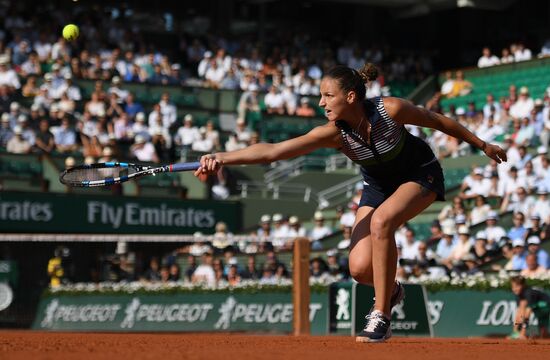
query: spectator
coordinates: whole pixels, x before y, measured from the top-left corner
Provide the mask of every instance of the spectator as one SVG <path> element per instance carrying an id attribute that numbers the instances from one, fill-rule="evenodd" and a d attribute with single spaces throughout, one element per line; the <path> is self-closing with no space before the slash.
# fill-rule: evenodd
<path id="1" fill-rule="evenodd" d="M 278 90 L 276 86 L 272 85 L 269 90 L 269 93 L 264 96 L 264 101 L 266 108 L 266 112 L 269 114 L 280 114 L 280 115 L 284 114 L 284 99 L 282 94 Z"/>
<path id="2" fill-rule="evenodd" d="M 510 229 L 507 234 L 508 237 L 513 240 L 516 239 L 524 239 L 526 234 L 527 230 L 524 226 L 525 218 L 524 214 L 520 212 L 516 212 L 513 216 L 513 225 Z"/>
<path id="3" fill-rule="evenodd" d="M 285 110 L 288 115 L 294 115 L 296 111 L 297 107 L 297 103 L 298 99 L 296 93 L 295 95 L 294 90 L 292 84 L 287 86 L 283 86 L 281 94 L 284 102 L 284 106 Z"/>
<path id="4" fill-rule="evenodd" d="M 516 61 L 513 54 L 511 54 L 509 49 L 507 48 L 503 48 L 501 52 L 501 56 L 500 61 L 501 64 L 510 64 Z"/>
<path id="5" fill-rule="evenodd" d="M 305 237 L 306 235 L 306 229 L 302 226 L 298 217 L 296 216 L 291 216 L 289 219 L 289 224 L 288 237 L 290 238 Z"/>
<path id="6" fill-rule="evenodd" d="M 218 285 L 222 282 L 223 282 L 227 281 L 227 277 L 224 273 L 224 265 L 222 260 L 218 258 L 215 258 L 212 263 L 212 267 L 214 272 L 215 278 L 215 284 Z"/>
<path id="7" fill-rule="evenodd" d="M 212 254 L 207 252 L 201 256 L 201 264 L 195 270 L 192 276 L 192 283 L 197 284 L 203 284 L 211 287 L 215 286 L 216 282 L 216 275 L 214 271 L 213 264 L 213 258 Z"/>
<path id="8" fill-rule="evenodd" d="M 497 56 L 491 54 L 491 51 L 489 47 L 484 47 L 482 53 L 482 57 L 479 58 L 477 65 L 480 68 L 495 66 L 500 64 L 500 61 Z"/>
<path id="9" fill-rule="evenodd" d="M 402 251 L 401 256 L 402 259 L 410 260 L 414 260 L 418 258 L 419 254 L 418 248 L 421 243 L 415 237 L 415 232 L 411 229 L 407 229 L 405 233 L 405 240 L 401 243 L 401 247 Z"/>
<path id="10" fill-rule="evenodd" d="M 229 284 L 229 285 L 234 286 L 238 285 L 241 281 L 241 277 L 238 272 L 238 268 L 236 264 L 231 264 L 233 265 L 230 265 L 229 271 L 227 275 L 227 280 Z"/>
<path id="11" fill-rule="evenodd" d="M 260 114 L 260 109 L 258 95 L 259 87 L 255 84 L 251 84 L 248 88 L 241 96 L 238 105 L 238 118 L 243 120 L 247 118 L 247 113 L 253 113 Z"/>
<path id="12" fill-rule="evenodd" d="M 343 214 L 342 215 L 339 222 L 339 228 L 342 229 L 345 227 L 353 227 L 355 220 L 356 214 L 359 207 L 358 203 L 354 202 L 355 201 L 350 201 L 347 206 L 348 210 Z"/>
<path id="13" fill-rule="evenodd" d="M 343 228 L 342 237 L 342 241 L 341 239 L 336 247 L 340 250 L 344 250 L 349 249 L 351 243 L 351 239 L 352 227 L 347 226 Z"/>
<path id="14" fill-rule="evenodd" d="M 133 120 L 138 113 L 142 113 L 144 112 L 144 108 L 143 107 L 140 103 L 136 102 L 135 103 L 135 98 L 134 94 L 129 92 L 127 96 L 125 101 L 124 110 L 132 120 Z"/>
<path id="15" fill-rule="evenodd" d="M 19 125 L 14 127 L 13 134 L 14 134 L 7 143 L 7 152 L 15 154 L 26 154 L 30 153 L 31 149 L 31 145 L 28 141 L 23 138 L 23 129 Z"/>
<path id="16" fill-rule="evenodd" d="M 178 265 L 179 264 L 173 263 L 171 264 L 170 264 L 168 272 L 169 272 L 168 279 L 169 281 L 176 282 L 180 280 L 180 269 Z"/>
<path id="17" fill-rule="evenodd" d="M 161 280 L 160 269 L 159 259 L 156 257 L 152 257 L 149 264 L 149 267 L 146 271 L 144 275 L 145 280 L 149 281 L 150 282 L 157 282 Z"/>
<path id="18" fill-rule="evenodd" d="M 246 144 L 250 141 L 252 134 L 248 128 L 246 127 L 246 123 L 244 119 L 245 118 L 238 118 L 236 123 L 236 127 L 235 132 L 237 136 L 237 138 L 240 143 L 244 143 Z"/>
<path id="19" fill-rule="evenodd" d="M 290 248 L 292 243 L 287 242 L 289 231 L 288 225 L 284 223 L 284 218 L 282 214 L 277 213 L 273 215 L 272 220 L 273 224 L 271 236 L 273 240 L 272 241 L 273 246 L 277 249 Z"/>
<path id="20" fill-rule="evenodd" d="M 456 244 L 455 235 L 454 229 L 448 225 L 447 227 L 443 228 L 443 236 L 441 240 L 437 244 L 436 251 L 435 255 L 437 260 L 440 265 L 445 264 L 442 262 L 450 257 Z"/>
<path id="21" fill-rule="evenodd" d="M 470 233 L 469 229 L 466 225 L 462 225 L 458 227 L 458 240 L 451 252 L 449 257 L 441 262 L 450 270 L 462 264 L 462 262 L 466 255 L 470 253 L 472 247 L 472 243 L 470 237 Z"/>
<path id="22" fill-rule="evenodd" d="M 213 144 L 214 146 L 214 150 L 218 151 L 221 150 L 220 140 L 219 137 L 219 133 L 215 128 L 214 123 L 212 120 L 208 120 L 206 124 L 206 138 L 210 140 Z"/>
<path id="23" fill-rule="evenodd" d="M 526 255 L 524 251 L 525 247 L 525 240 L 522 238 L 517 238 L 512 241 L 512 257 L 509 262 L 505 268 L 509 270 L 520 271 L 526 267 L 525 258 Z"/>
<path id="24" fill-rule="evenodd" d="M 196 152 L 209 153 L 213 151 L 214 149 L 214 145 L 213 141 L 209 138 L 207 136 L 207 131 L 205 127 L 201 127 L 199 130 L 200 138 L 195 140 L 192 144 L 191 149 Z"/>
<path id="25" fill-rule="evenodd" d="M 538 187 L 536 193 L 538 197 L 534 205 L 532 213 L 538 215 L 543 221 L 545 223 L 549 226 L 550 220 L 550 203 L 547 196 L 548 192 L 545 187 Z"/>
<path id="26" fill-rule="evenodd" d="M 453 91 L 454 85 L 455 80 L 452 77 L 452 72 L 450 71 L 446 71 L 445 74 L 445 80 L 441 86 L 440 93 L 441 91 L 441 96 L 446 97 L 450 97 Z"/>
<path id="27" fill-rule="evenodd" d="M 319 257 L 316 257 L 311 260 L 310 271 L 310 276 L 311 278 L 320 280 L 326 278 L 328 275 L 327 266 L 325 261 Z"/>
<path id="28" fill-rule="evenodd" d="M 38 151 L 48 154 L 52 152 L 55 147 L 54 135 L 50 132 L 48 120 L 42 119 L 39 126 L 39 132 L 37 133 L 35 146 Z"/>
<path id="29" fill-rule="evenodd" d="M 10 93 L 12 93 L 16 90 L 19 90 L 21 86 L 19 79 L 15 71 L 9 67 L 9 59 L 7 55 L 0 55 L 0 86 L 6 85 Z"/>
<path id="30" fill-rule="evenodd" d="M 540 248 L 541 241 L 539 236 L 535 235 L 532 235 L 527 238 L 527 246 L 528 254 L 533 254 L 539 267 L 543 270 L 547 270 L 550 266 L 550 262 L 549 254 L 545 250 Z M 527 263 L 527 267 L 529 267 L 530 263 Z"/>
<path id="31" fill-rule="evenodd" d="M 190 113 L 184 116 L 184 125 L 178 129 L 176 134 L 175 139 L 176 144 L 180 146 L 184 151 L 191 150 L 192 144 L 201 138 L 201 135 L 198 128 L 193 125 L 193 117 Z"/>
<path id="32" fill-rule="evenodd" d="M 224 250 L 233 243 L 231 239 L 232 235 L 228 230 L 226 223 L 222 221 L 218 221 L 215 226 L 215 230 L 213 244 L 214 248 L 220 250 Z"/>
<path id="33" fill-rule="evenodd" d="M 245 269 L 244 269 L 242 273 L 242 277 L 243 279 L 252 280 L 257 280 L 261 277 L 256 266 L 256 262 L 255 257 L 254 255 L 249 255 L 247 259 L 247 264 Z"/>
<path id="34" fill-rule="evenodd" d="M 511 105 L 509 113 L 513 118 L 518 119 L 529 117 L 531 112 L 534 107 L 534 100 L 530 97 L 529 90 L 525 85 L 520 88 L 519 96 L 517 100 L 513 105 Z"/>
<path id="35" fill-rule="evenodd" d="M 54 138 L 56 146 L 56 150 L 61 153 L 66 153 L 76 151 L 78 147 L 76 141 L 76 135 L 74 131 L 70 127 L 70 123 L 68 118 L 64 117 L 61 122 L 61 125 L 54 134 Z"/>
<path id="36" fill-rule="evenodd" d="M 312 250 L 320 250 L 322 247 L 320 240 L 321 239 L 332 234 L 332 229 L 324 224 L 325 219 L 323 214 L 321 211 L 317 211 L 314 215 L 315 224 L 313 228 L 310 233 L 310 239 L 312 242 Z"/>
<path id="37" fill-rule="evenodd" d="M 464 79 L 464 75 L 462 71 L 457 71 L 456 74 L 456 79 L 454 80 L 453 87 L 451 91 L 447 96 L 447 97 L 452 98 L 457 97 L 464 96 L 468 94 L 472 91 L 472 87 L 473 87 L 472 83 Z"/>
<path id="38" fill-rule="evenodd" d="M 527 48 L 525 48 L 524 44 L 520 41 L 517 45 L 516 49 L 513 54 L 516 62 L 525 61 L 531 60 L 532 56 L 532 55 L 531 51 Z"/>
<path id="39" fill-rule="evenodd" d="M 161 99 L 159 103 L 160 107 L 160 112 L 162 116 L 162 121 L 163 125 L 166 129 L 170 129 L 176 121 L 177 111 L 176 107 L 171 100 L 169 93 L 165 92 L 161 95 Z"/>
<path id="40" fill-rule="evenodd" d="M 295 114 L 298 116 L 307 117 L 311 117 L 315 116 L 315 111 L 309 103 L 309 99 L 305 97 L 303 97 L 300 101 L 300 105 L 296 110 Z"/>
<path id="41" fill-rule="evenodd" d="M 484 230 L 487 236 L 488 246 L 493 249 L 498 248 L 500 243 L 501 243 L 501 239 L 507 235 L 503 227 L 497 225 L 498 219 L 498 215 L 496 211 L 489 211 L 487 215 L 486 223 L 486 227 Z"/>
<path id="42" fill-rule="evenodd" d="M 537 259 L 537 255 L 532 253 L 527 253 L 525 260 L 525 268 L 521 269 L 520 275 L 526 278 L 535 278 L 547 273 L 546 269 L 538 263 Z"/>
<path id="43" fill-rule="evenodd" d="M 132 157 L 142 162 L 153 162 L 158 163 L 159 159 L 157 155 L 154 147 L 152 143 L 147 141 L 143 136 L 139 135 L 135 137 L 135 143 L 131 146 L 130 151 Z"/>

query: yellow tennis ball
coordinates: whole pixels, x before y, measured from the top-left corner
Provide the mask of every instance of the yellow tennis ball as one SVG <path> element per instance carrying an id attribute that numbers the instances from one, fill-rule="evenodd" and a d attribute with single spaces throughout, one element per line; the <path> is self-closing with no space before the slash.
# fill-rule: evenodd
<path id="1" fill-rule="evenodd" d="M 67 24 L 63 29 L 62 34 L 64 38 L 68 41 L 72 41 L 78 38 L 79 34 L 79 27 L 73 24 Z"/>

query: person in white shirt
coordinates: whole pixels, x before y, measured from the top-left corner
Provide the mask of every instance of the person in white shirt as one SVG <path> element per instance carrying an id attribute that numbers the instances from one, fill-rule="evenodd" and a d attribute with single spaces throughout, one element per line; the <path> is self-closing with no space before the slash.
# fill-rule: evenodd
<path id="1" fill-rule="evenodd" d="M 447 96 L 452 92 L 454 85 L 454 80 L 452 77 L 452 72 L 448 70 L 445 74 L 446 79 L 441 86 L 440 92 L 443 97 Z"/>
<path id="2" fill-rule="evenodd" d="M 493 210 L 488 213 L 486 221 L 486 226 L 484 230 L 487 236 L 488 246 L 493 249 L 500 247 L 499 243 L 502 237 L 506 236 L 506 232 L 503 227 L 499 226 L 498 223 L 499 218 L 497 212 Z"/>
<path id="3" fill-rule="evenodd" d="M 238 118 L 236 123 L 236 127 L 235 132 L 237 136 L 238 141 L 242 143 L 248 143 L 250 140 L 252 134 L 249 129 L 247 129 L 245 120 L 242 118 Z"/>
<path id="4" fill-rule="evenodd" d="M 356 214 L 359 207 L 359 206 L 356 202 L 352 201 L 348 203 L 348 211 L 347 211 L 341 216 L 340 221 L 340 226 L 342 229 L 346 227 L 353 227 L 355 220 Z"/>
<path id="5" fill-rule="evenodd" d="M 322 246 L 319 240 L 323 238 L 332 234 L 332 229 L 324 223 L 325 219 L 323 213 L 317 210 L 314 215 L 315 224 L 313 228 L 310 233 L 310 240 L 313 241 L 312 248 L 317 250 L 323 247 Z"/>
<path id="6" fill-rule="evenodd" d="M 198 141 L 201 137 L 198 127 L 193 126 L 193 117 L 190 113 L 184 116 L 184 125 L 179 128 L 176 134 L 175 138 L 175 142 L 179 145 L 185 149 L 191 149 L 192 145 L 195 141 Z"/>
<path id="7" fill-rule="evenodd" d="M 499 119 L 500 121 L 500 115 L 501 107 L 500 103 L 496 102 L 495 103 L 494 96 L 492 93 L 488 93 L 486 97 L 486 102 L 484 106 L 483 107 L 483 114 L 485 119 L 489 118 L 492 114 L 494 119 L 497 123 Z"/>
<path id="8" fill-rule="evenodd" d="M 523 43 L 519 42 L 521 43 L 518 43 L 516 49 L 514 53 L 514 57 L 516 62 L 523 61 L 531 60 L 532 56 L 530 49 L 525 48 Z"/>
<path id="9" fill-rule="evenodd" d="M 225 76 L 225 72 L 223 68 L 219 66 L 215 59 L 211 59 L 209 66 L 205 74 L 205 79 L 207 82 L 208 86 L 216 88 L 219 88 Z"/>
<path id="10" fill-rule="evenodd" d="M 287 114 L 289 115 L 293 115 L 296 111 L 298 103 L 298 98 L 296 94 L 294 93 L 292 85 L 288 85 L 290 86 L 284 86 L 281 93 L 284 103 L 284 108 Z"/>
<path id="11" fill-rule="evenodd" d="M 306 229 L 302 226 L 298 217 L 296 216 L 291 216 L 289 219 L 289 225 L 288 236 L 294 238 L 301 237 L 305 237 L 306 235 Z"/>
<path id="12" fill-rule="evenodd" d="M 17 90 L 21 88 L 21 84 L 19 78 L 14 70 L 9 67 L 9 61 L 7 55 L 0 55 L 0 85 L 4 85 L 8 86 L 12 90 Z"/>
<path id="13" fill-rule="evenodd" d="M 147 141 L 143 136 L 139 135 L 135 137 L 135 143 L 131 146 L 130 150 L 132 155 L 138 160 L 144 162 L 154 162 L 158 164 L 159 160 L 154 147 L 152 143 Z"/>
<path id="14" fill-rule="evenodd" d="M 199 128 L 200 138 L 196 140 L 192 143 L 191 149 L 194 151 L 199 152 L 209 153 L 213 151 L 214 147 L 214 145 L 213 141 L 209 138 L 207 136 L 206 128 L 204 127 Z"/>
<path id="15" fill-rule="evenodd" d="M 216 279 L 214 270 L 212 265 L 213 261 L 213 257 L 212 254 L 207 252 L 201 256 L 201 265 L 198 266 L 193 273 L 192 278 L 192 282 L 195 284 L 200 283 L 208 285 L 213 287 L 216 283 Z"/>
<path id="16" fill-rule="evenodd" d="M 477 65 L 480 68 L 495 66 L 500 64 L 500 59 L 496 56 L 491 54 L 491 52 L 490 48 L 486 47 L 484 47 L 482 51 L 482 57 L 479 58 Z"/>
<path id="17" fill-rule="evenodd" d="M 536 214 L 540 216 L 542 220 L 546 223 L 549 221 L 550 213 L 550 202 L 548 198 L 548 190 L 543 187 L 539 187 L 536 192 L 537 198 L 533 206 L 532 214 Z"/>
<path id="18" fill-rule="evenodd" d="M 504 134 L 505 131 L 500 125 L 496 124 L 492 115 L 490 115 L 475 132 L 478 137 L 487 142 L 493 142 L 497 136 Z"/>
<path id="19" fill-rule="evenodd" d="M 485 222 L 489 212 L 492 210 L 486 199 L 483 195 L 479 195 L 475 197 L 475 204 L 470 213 L 470 224 L 474 225 Z"/>
<path id="20" fill-rule="evenodd" d="M 272 218 L 273 226 L 271 236 L 272 234 L 272 245 L 277 249 L 291 248 L 291 243 L 287 242 L 289 235 L 289 229 L 288 225 L 284 223 L 284 219 L 282 214 L 276 212 Z"/>
<path id="21" fill-rule="evenodd" d="M 176 106 L 170 101 L 170 94 L 165 92 L 161 95 L 161 99 L 159 103 L 160 105 L 160 112 L 162 115 L 163 122 L 163 126 L 168 129 L 176 122 L 177 112 Z"/>
<path id="22" fill-rule="evenodd" d="M 534 171 L 538 179 L 539 178 L 541 177 L 541 171 L 543 168 L 542 164 L 543 162 L 543 158 L 547 157 L 548 150 L 546 146 L 540 145 L 537 149 L 537 155 L 531 160 L 533 164 Z M 544 172 L 542 177 L 545 178 L 543 177 L 547 174 Z"/>
<path id="23" fill-rule="evenodd" d="M 515 59 L 513 55 L 511 54 L 509 49 L 507 48 L 503 48 L 501 53 L 501 57 L 500 60 L 501 64 L 507 64 L 514 63 L 515 61 Z"/>
<path id="24" fill-rule="evenodd" d="M 401 252 L 401 259 L 413 260 L 418 259 L 419 255 L 418 246 L 419 248 L 420 242 L 415 237 L 415 232 L 411 229 L 407 229 L 405 233 L 405 240 L 400 243 L 402 249 Z"/>
<path id="25" fill-rule="evenodd" d="M 267 113 L 272 114 L 284 114 L 284 100 L 283 96 L 279 92 L 276 86 L 271 86 L 269 92 L 265 95 L 264 100 L 265 105 Z"/>
<path id="26" fill-rule="evenodd" d="M 514 118 L 522 118 L 529 117 L 531 112 L 534 107 L 534 101 L 529 95 L 529 90 L 526 86 L 522 86 L 520 90 L 519 96 L 517 100 L 510 108 L 509 114 Z"/>

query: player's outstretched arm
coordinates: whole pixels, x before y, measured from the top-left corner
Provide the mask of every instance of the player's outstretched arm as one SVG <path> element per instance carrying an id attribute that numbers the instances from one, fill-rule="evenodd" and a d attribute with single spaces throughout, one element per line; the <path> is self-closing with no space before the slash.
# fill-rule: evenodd
<path id="1" fill-rule="evenodd" d="M 337 148 L 341 146 L 339 131 L 333 123 L 329 123 L 325 125 L 316 127 L 306 134 L 298 137 L 274 144 L 264 143 L 255 144 L 240 150 L 229 152 L 221 152 L 202 156 L 200 160 L 201 166 L 194 174 L 202 179 L 207 175 L 216 173 L 222 165 L 238 165 L 268 163 L 291 158 L 307 154 L 322 147 Z"/>
<path id="2" fill-rule="evenodd" d="M 499 163 L 507 160 L 505 151 L 497 145 L 486 143 L 459 123 L 445 116 L 416 106 L 410 102 L 405 100 L 390 97 L 384 99 L 384 104 L 389 115 L 397 122 L 403 124 L 409 124 L 436 129 L 454 137 L 464 141 L 480 149 L 489 157 Z"/>

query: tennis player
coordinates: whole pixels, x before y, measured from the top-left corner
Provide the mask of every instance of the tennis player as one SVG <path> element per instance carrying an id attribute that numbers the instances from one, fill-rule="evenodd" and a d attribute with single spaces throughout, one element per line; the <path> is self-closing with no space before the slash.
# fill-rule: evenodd
<path id="1" fill-rule="evenodd" d="M 512 291 L 516 297 L 517 307 L 512 338 L 527 339 L 527 329 L 529 325 L 529 320 L 532 312 L 538 320 L 539 336 L 542 338 L 548 338 L 548 326 L 550 322 L 550 296 L 540 290 L 527 286 L 524 277 L 520 276 L 511 277 L 511 287 Z"/>
<path id="2" fill-rule="evenodd" d="M 349 259 L 350 274 L 360 283 L 374 285 L 375 291 L 375 304 L 367 316 L 364 329 L 355 340 L 362 342 L 381 342 L 391 337 L 391 308 L 404 298 L 403 286 L 395 281 L 397 256 L 394 232 L 403 223 L 414 217 L 436 200 L 444 200 L 444 180 L 441 166 L 428 145 L 422 140 L 410 134 L 403 125 L 408 124 L 436 129 L 471 144 L 499 163 L 506 160 L 505 151 L 498 146 L 486 143 L 455 121 L 442 115 L 415 106 L 408 101 L 392 97 L 365 99 L 366 83 L 377 78 L 379 70 L 371 64 L 367 64 L 359 71 L 343 66 L 335 66 L 326 73 L 320 85 L 321 97 L 319 104 L 325 111 L 328 122 L 313 129 L 304 135 L 275 144 L 259 143 L 237 151 L 217 153 L 203 156 L 200 160 L 201 166 L 194 174 L 204 181 L 209 174 L 214 174 L 224 165 L 267 163 L 307 154 L 319 148 L 325 147 L 337 149 L 361 166 L 364 188 L 357 213 L 352 235 Z"/>

